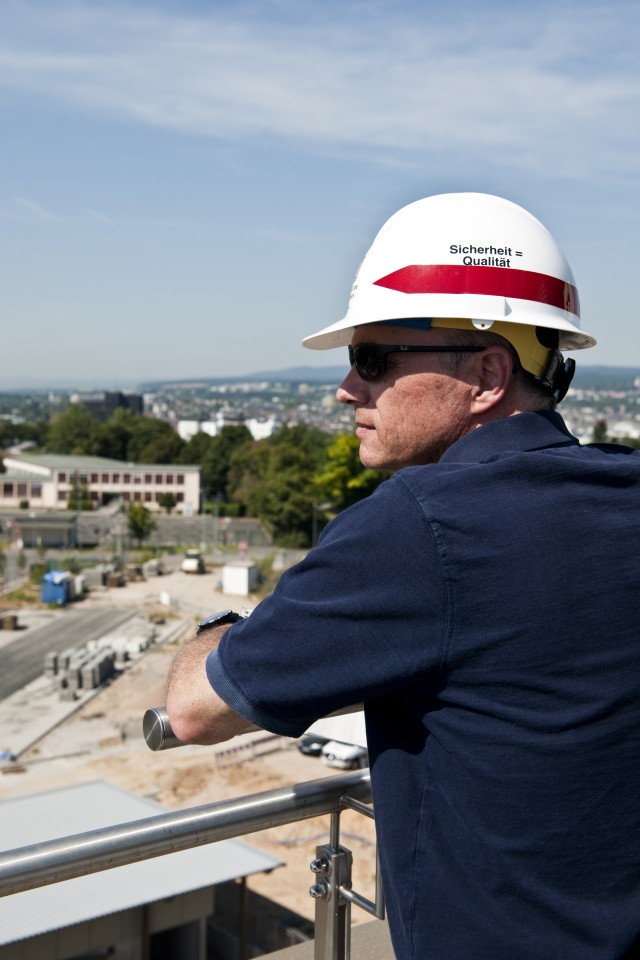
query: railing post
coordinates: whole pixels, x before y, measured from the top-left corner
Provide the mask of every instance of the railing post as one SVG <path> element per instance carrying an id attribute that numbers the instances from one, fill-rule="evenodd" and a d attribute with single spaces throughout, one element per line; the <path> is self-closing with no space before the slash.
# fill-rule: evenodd
<path id="1" fill-rule="evenodd" d="M 316 899 L 315 920 L 314 960 L 350 960 L 350 902 L 342 898 L 341 889 L 351 889 L 352 855 L 350 851 L 340 846 L 324 845 L 316 848 L 316 856 L 310 867 L 316 875 L 316 882 L 311 888 L 310 893 Z"/>
<path id="2" fill-rule="evenodd" d="M 350 960 L 351 916 L 350 908 L 352 903 L 380 920 L 385 920 L 385 908 L 379 861 L 376 853 L 376 888 L 375 901 L 371 901 L 352 889 L 352 853 L 340 844 L 340 814 L 343 809 L 350 808 L 373 820 L 374 813 L 372 808 L 345 793 L 340 797 L 340 808 L 331 814 L 330 840 L 329 844 L 317 847 L 315 859 L 310 863 L 310 868 L 316 875 L 316 881 L 308 891 L 316 900 L 315 919 L 314 960 Z"/>

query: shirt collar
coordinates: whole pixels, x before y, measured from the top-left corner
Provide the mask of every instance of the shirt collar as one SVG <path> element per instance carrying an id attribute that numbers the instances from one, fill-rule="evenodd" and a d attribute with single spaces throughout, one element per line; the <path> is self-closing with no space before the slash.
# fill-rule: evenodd
<path id="1" fill-rule="evenodd" d="M 580 445 L 578 439 L 569 432 L 562 417 L 556 411 L 539 411 L 519 414 L 488 423 L 464 435 L 445 451 L 439 462 L 451 463 L 480 462 L 492 459 L 508 451 L 528 451 L 556 446 Z"/>

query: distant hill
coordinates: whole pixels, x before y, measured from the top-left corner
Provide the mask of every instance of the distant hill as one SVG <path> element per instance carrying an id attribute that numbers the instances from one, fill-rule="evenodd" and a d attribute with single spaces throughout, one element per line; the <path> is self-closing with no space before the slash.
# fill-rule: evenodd
<path id="1" fill-rule="evenodd" d="M 632 387 L 636 379 L 640 378 L 640 367 L 632 367 L 587 366 L 577 362 L 573 385 L 582 389 L 611 390 L 619 389 L 624 390 Z"/>
<path id="2" fill-rule="evenodd" d="M 28 391 L 45 392 L 52 390 L 64 392 L 69 391 L 89 392 L 107 390 L 120 390 L 124 392 L 150 392 L 175 384 L 194 386 L 199 384 L 219 385 L 260 381 L 275 382 L 302 382 L 333 383 L 342 380 L 347 370 L 346 364 L 334 367 L 294 367 L 276 371 L 252 372 L 237 376 L 217 377 L 165 378 L 160 380 L 120 383 L 116 384 L 98 380 L 49 380 L 25 378 L 5 378 L 0 384 L 0 393 L 23 393 Z"/>
<path id="3" fill-rule="evenodd" d="M 175 384 L 186 386 L 199 384 L 216 385 L 258 381 L 275 382 L 281 381 L 294 383 L 299 382 L 337 384 L 343 379 L 348 369 L 344 364 L 339 366 L 323 367 L 292 367 L 274 371 L 263 371 L 232 377 L 215 377 L 167 380 L 140 383 L 139 388 L 141 392 L 151 392 Z M 583 389 L 611 390 L 620 389 L 630 389 L 636 379 L 640 378 L 640 367 L 586 366 L 579 362 L 574 379 L 574 385 Z"/>
<path id="4" fill-rule="evenodd" d="M 291 367 L 273 371 L 259 371 L 231 377 L 208 377 L 174 378 L 141 382 L 117 387 L 94 381 L 77 382 L 28 380 L 5 380 L 0 386 L 0 393 L 23 393 L 29 391 L 40 393 L 56 390 L 62 392 L 75 390 L 128 389 L 138 392 L 152 392 L 175 385 L 186 387 L 201 385 L 219 385 L 252 382 L 279 382 L 325 384 L 339 384 L 347 372 L 347 367 L 345 362 L 340 365 L 323 367 L 307 366 Z M 585 389 L 591 388 L 601 390 L 631 389 L 636 379 L 640 378 L 640 367 L 588 366 L 579 361 L 573 385 Z"/>
<path id="5" fill-rule="evenodd" d="M 186 386 L 199 384 L 216 385 L 259 381 L 276 382 L 337 383 L 343 379 L 348 369 L 346 363 L 339 366 L 325 367 L 318 367 L 308 366 L 287 368 L 275 371 L 259 371 L 231 377 L 213 377 L 183 378 L 172 380 L 149 381 L 139 384 L 139 389 L 144 392 L 152 392 L 157 389 L 175 384 Z"/>

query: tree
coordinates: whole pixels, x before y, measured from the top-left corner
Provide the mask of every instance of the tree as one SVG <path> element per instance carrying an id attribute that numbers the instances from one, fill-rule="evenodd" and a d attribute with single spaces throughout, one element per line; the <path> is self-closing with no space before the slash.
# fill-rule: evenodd
<path id="1" fill-rule="evenodd" d="M 215 438 L 209 434 L 202 431 L 198 431 L 186 442 L 181 452 L 179 461 L 181 464 L 202 465 L 208 454 L 210 448 L 213 444 Z"/>
<path id="2" fill-rule="evenodd" d="M 228 497 L 237 502 L 246 510 L 247 501 L 253 489 L 265 481 L 271 452 L 268 440 L 260 440 L 239 448 L 233 455 L 230 462 L 227 481 Z"/>
<path id="3" fill-rule="evenodd" d="M 146 445 L 140 453 L 137 462 L 143 464 L 175 464 L 179 462 L 179 458 L 184 442 L 176 432 L 169 428 L 171 432 L 167 432 L 163 435 L 160 435 Z"/>
<path id="4" fill-rule="evenodd" d="M 608 425 L 606 419 L 601 419 L 594 422 L 592 440 L 593 443 L 607 443 L 607 433 Z"/>
<path id="5" fill-rule="evenodd" d="M 309 462 L 314 462 L 318 466 L 322 463 L 326 449 L 330 441 L 330 435 L 321 429 L 300 423 L 293 426 L 284 426 L 274 433 L 270 440 L 273 445 L 282 445 L 290 447 L 294 447 L 304 453 L 309 458 Z"/>
<path id="6" fill-rule="evenodd" d="M 27 441 L 32 443 L 37 447 L 46 446 L 46 440 L 49 430 L 49 424 L 43 421 L 29 422 L 24 421 L 15 423 L 10 420 L 0 420 L 0 451 Z M 4 470 L 0 460 L 0 473 Z"/>
<path id="7" fill-rule="evenodd" d="M 118 407 L 102 427 L 100 443 L 100 455 L 108 458 L 125 461 L 129 460 L 128 451 L 134 424 L 134 416 L 129 408 Z"/>
<path id="8" fill-rule="evenodd" d="M 79 455 L 99 455 L 101 439 L 101 425 L 79 404 L 71 404 L 67 410 L 56 418 L 50 428 L 46 443 L 48 452 L 60 454 Z"/>
<path id="9" fill-rule="evenodd" d="M 323 499 L 329 501 L 336 512 L 340 511 L 371 494 L 380 483 L 390 475 L 386 472 L 364 468 L 359 457 L 359 439 L 353 434 L 340 434 L 327 447 L 325 463 L 315 478 L 315 483 Z"/>
<path id="10" fill-rule="evenodd" d="M 153 463 L 174 464 L 179 462 L 185 443 L 168 422 L 157 419 L 133 414 L 128 408 L 117 408 L 100 430 L 100 455 L 110 458 L 139 463 Z"/>
<path id="11" fill-rule="evenodd" d="M 314 478 L 330 437 L 322 431 L 304 426 L 297 426 L 292 428 L 285 428 L 267 440 L 252 443 L 239 449 L 233 457 L 229 473 L 229 484 L 234 499 L 242 499 L 248 513 L 259 517 L 271 533 L 277 546 L 304 547 L 311 543 L 318 492 L 314 482 Z"/>
<path id="12" fill-rule="evenodd" d="M 138 547 L 141 547 L 143 540 L 148 539 L 157 526 L 149 510 L 142 503 L 134 502 L 129 505 L 127 518 L 129 534 L 137 543 Z"/>
<path id="13" fill-rule="evenodd" d="M 71 487 L 67 504 L 67 509 L 72 510 L 93 510 L 93 505 L 89 496 L 88 484 L 86 476 L 81 476 L 77 473 L 75 473 L 72 480 Z"/>
<path id="14" fill-rule="evenodd" d="M 166 510 L 166 514 L 170 514 L 172 510 L 176 505 L 176 499 L 173 493 L 169 492 L 163 492 L 158 498 L 158 504 L 162 509 Z"/>
<path id="15" fill-rule="evenodd" d="M 220 496 L 222 500 L 229 500 L 229 472 L 234 454 L 246 445 L 251 445 L 255 442 L 248 428 L 243 425 L 227 425 L 222 428 L 219 434 L 213 437 L 201 432 L 194 435 L 184 447 L 179 462 L 200 465 L 202 469 L 201 477 L 202 487 L 213 497 Z"/>
<path id="16" fill-rule="evenodd" d="M 132 417 L 130 438 L 127 450 L 127 460 L 139 463 L 174 463 L 179 462 L 179 458 L 185 443 L 168 422 L 142 416 Z"/>

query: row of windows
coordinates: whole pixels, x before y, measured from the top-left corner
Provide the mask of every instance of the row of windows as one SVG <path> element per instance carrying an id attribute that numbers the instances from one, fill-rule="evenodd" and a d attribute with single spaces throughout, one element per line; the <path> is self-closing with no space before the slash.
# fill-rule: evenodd
<path id="1" fill-rule="evenodd" d="M 42 483 L 10 482 L 2 482 L 2 496 L 6 498 L 17 497 L 24 498 L 28 497 L 37 499 L 42 498 Z M 144 496 L 145 501 L 157 500 L 162 494 L 157 492 L 154 497 L 153 492 L 145 491 Z M 174 484 L 173 475 L 167 474 L 165 480 L 165 485 Z M 66 500 L 68 496 L 67 491 L 61 491 L 58 495 L 58 500 Z M 178 485 L 184 484 L 184 475 L 178 474 L 175 481 Z M 98 491 L 90 491 L 91 500 L 97 500 L 99 496 Z M 178 492 L 175 499 L 179 502 L 183 501 L 184 493 Z M 151 476 L 145 476 L 145 484 L 151 484 Z M 133 476 L 135 484 L 141 482 L 140 476 Z M 130 482 L 129 475 L 125 474 L 123 479 L 124 483 Z M 118 475 L 114 474 L 113 484 L 119 482 Z M 136 493 L 133 499 L 140 500 L 142 494 Z M 123 496 L 125 500 L 130 499 L 129 494 L 124 491 Z M 91 482 L 97 482 L 92 475 Z M 156 484 L 160 483 L 156 477 Z"/>
<path id="2" fill-rule="evenodd" d="M 183 474 L 176 474 L 170 473 L 162 474 L 114 473 L 106 473 L 68 472 L 62 471 L 57 474 L 58 483 L 72 483 L 76 480 L 86 481 L 95 484 L 100 483 L 106 485 L 113 484 L 128 483 L 140 484 L 144 481 L 145 485 L 184 485 L 185 479 Z"/>
<path id="3" fill-rule="evenodd" d="M 146 491 L 143 493 L 137 491 L 132 494 L 128 491 L 121 493 L 122 499 L 126 502 L 134 501 L 137 502 L 154 502 L 158 503 L 162 495 L 159 491 L 154 494 L 150 491 Z M 58 492 L 58 501 L 65 502 L 69 499 L 69 492 L 63 490 Z M 89 491 L 89 497 L 91 501 L 98 502 L 100 498 L 100 494 L 96 491 Z M 175 495 L 176 504 L 184 502 L 184 493 L 178 491 Z"/>
<path id="4" fill-rule="evenodd" d="M 23 498 L 27 497 L 38 498 L 42 497 L 42 483 L 28 483 L 22 482 L 18 483 L 8 482 L 4 482 L 2 485 L 3 497 L 13 497 L 15 496 Z"/>

